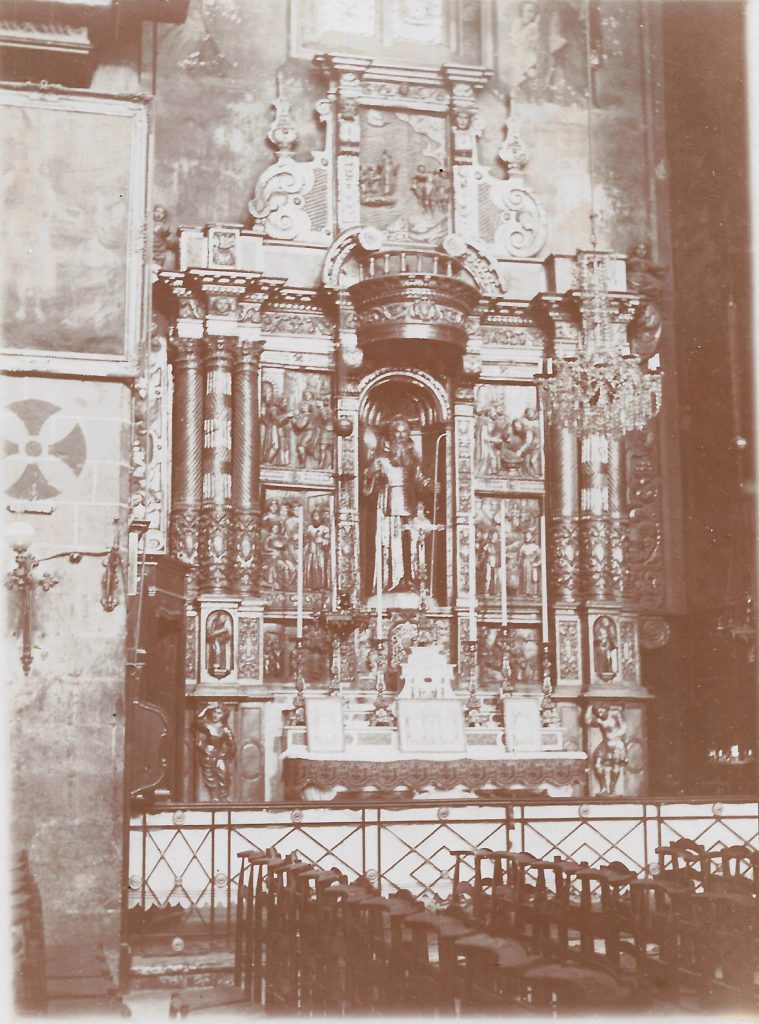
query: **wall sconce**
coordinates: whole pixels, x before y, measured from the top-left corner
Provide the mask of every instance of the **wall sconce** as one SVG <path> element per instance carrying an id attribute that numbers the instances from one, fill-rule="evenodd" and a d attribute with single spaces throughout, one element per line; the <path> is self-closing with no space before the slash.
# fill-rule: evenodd
<path id="1" fill-rule="evenodd" d="M 42 563 L 66 557 L 71 564 L 77 564 L 86 556 L 107 558 L 104 562 L 105 572 L 102 578 L 102 593 L 100 603 L 106 612 L 112 612 L 118 605 L 117 589 L 119 572 L 124 572 L 118 545 L 118 524 L 113 546 L 107 551 L 71 551 L 61 552 L 39 559 L 28 550 L 34 531 L 27 523 L 14 523 L 4 532 L 15 553 L 15 566 L 7 573 L 5 584 L 7 589 L 17 591 L 20 599 L 22 644 L 21 661 L 24 674 L 28 675 L 33 661 L 32 648 L 32 628 L 33 594 L 40 589 L 47 592 L 60 582 L 59 578 L 47 572 L 35 576 L 34 570 Z"/>

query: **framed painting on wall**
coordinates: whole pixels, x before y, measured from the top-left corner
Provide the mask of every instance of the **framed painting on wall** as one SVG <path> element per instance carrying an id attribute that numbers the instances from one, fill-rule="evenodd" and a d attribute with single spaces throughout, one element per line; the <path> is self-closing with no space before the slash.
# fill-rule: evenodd
<path id="1" fill-rule="evenodd" d="M 3 369 L 74 374 L 81 376 L 131 376 L 136 372 L 138 345 L 145 315 L 149 129 L 150 123 L 148 101 L 104 97 L 70 90 L 3 87 L 0 91 L 0 146 L 6 156 L 2 177 L 1 243 L 7 264 L 0 295 L 0 337 Z"/>

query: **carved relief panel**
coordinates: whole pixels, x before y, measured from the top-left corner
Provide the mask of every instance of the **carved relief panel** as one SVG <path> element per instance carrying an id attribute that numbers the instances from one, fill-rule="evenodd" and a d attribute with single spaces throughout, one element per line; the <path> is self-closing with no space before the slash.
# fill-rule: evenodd
<path id="1" fill-rule="evenodd" d="M 637 689 L 640 685 L 639 648 L 638 644 L 637 623 L 634 617 L 627 615 L 616 615 L 605 611 L 590 613 L 588 628 L 588 646 L 590 661 L 590 678 L 591 686 L 598 687 L 614 686 L 623 689 Z"/>
<path id="2" fill-rule="evenodd" d="M 296 629 L 293 625 L 276 622 L 267 622 L 264 631 L 263 667 L 264 683 L 269 688 L 294 681 L 296 674 Z M 304 631 L 302 655 L 302 669 L 304 682 L 314 684 L 326 684 L 329 678 L 329 650 L 306 624 Z"/>
<path id="3" fill-rule="evenodd" d="M 542 443 L 536 389 L 532 387 L 515 385 L 479 384 L 475 391 L 475 441 L 474 464 L 478 487 L 524 485 L 529 486 L 542 478 Z"/>
<path id="4" fill-rule="evenodd" d="M 450 231 L 451 191 L 450 170 L 447 152 L 447 119 L 441 115 L 414 113 L 377 107 L 366 107 L 361 110 L 360 172 L 359 189 L 362 222 L 382 229 L 388 241 L 436 242 Z"/>
<path id="5" fill-rule="evenodd" d="M 311 373 L 267 366 L 262 369 L 260 410 L 261 430 L 261 459 L 263 480 L 302 481 L 313 479 L 330 479 L 335 441 L 331 400 L 331 379 L 329 374 Z"/>
<path id="6" fill-rule="evenodd" d="M 635 796 L 645 792 L 646 780 L 645 706 L 635 703 L 596 701 L 587 707 L 585 714 L 590 773 L 590 795 L 606 797 L 623 796 Z"/>
<path id="7" fill-rule="evenodd" d="M 299 508 L 303 513 L 303 574 L 304 608 L 316 609 L 320 606 L 323 595 L 331 590 L 334 520 L 334 499 L 330 495 L 266 488 L 261 530 L 261 545 L 262 559 L 260 581 L 260 589 L 268 607 L 295 611 L 298 579 Z"/>
<path id="8" fill-rule="evenodd" d="M 537 686 L 541 683 L 540 642 L 539 630 L 534 627 L 511 627 L 509 631 L 509 664 L 511 675 L 511 683 L 516 686 Z M 502 633 L 499 627 L 481 626 L 478 632 L 479 644 L 479 686 L 481 690 L 489 692 L 498 692 L 501 687 L 503 675 L 503 662 Z"/>
<path id="9" fill-rule="evenodd" d="M 238 671 L 236 652 L 237 642 L 237 610 L 233 607 L 228 607 L 222 603 L 202 599 L 199 618 L 200 638 L 200 683 L 219 685 L 226 685 L 237 681 Z"/>
<path id="10" fill-rule="evenodd" d="M 501 609 L 501 550 L 505 548 L 507 599 L 522 604 L 537 604 L 541 600 L 540 501 L 532 498 L 494 498 L 477 496 L 476 501 L 476 521 L 477 595 L 487 611 L 493 613 Z"/>

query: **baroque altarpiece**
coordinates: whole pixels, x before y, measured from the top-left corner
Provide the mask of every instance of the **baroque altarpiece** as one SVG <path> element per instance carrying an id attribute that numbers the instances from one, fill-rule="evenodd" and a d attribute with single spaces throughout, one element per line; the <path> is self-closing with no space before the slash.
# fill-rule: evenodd
<path id="1" fill-rule="evenodd" d="M 558 795 L 638 795 L 646 788 L 646 720 L 652 700 L 641 679 L 641 616 L 660 582 L 661 510 L 656 506 L 657 421 L 627 437 L 580 436 L 546 416 L 539 382 L 557 358 L 571 359 L 588 324 L 587 266 L 604 267 L 607 328 L 625 352 L 647 358 L 657 319 L 645 294 L 647 256 L 592 252 L 565 255 L 547 252 L 547 215 L 529 180 L 529 132 L 506 110 L 497 167 L 480 162 L 478 101 L 491 73 L 480 65 L 398 66 L 356 56 L 320 52 L 312 60 L 324 86 L 317 108 L 324 148 L 302 155 L 283 82 L 271 83 L 273 112 L 268 138 L 274 154 L 250 198 L 250 225 L 212 224 L 169 229 L 165 209 L 154 211 L 154 327 L 139 404 L 133 518 L 143 529 L 140 556 L 157 567 L 144 614 L 152 616 L 151 596 L 172 590 L 179 608 L 170 674 L 158 626 L 147 644 L 147 700 L 163 708 L 168 729 L 184 736 L 184 765 L 176 787 L 184 800 L 328 799 L 341 792 L 497 794 L 518 787 Z M 460 708 L 461 731 L 443 714 L 426 731 L 407 716 L 407 702 L 433 681 L 437 697 Z M 159 563 L 173 567 L 172 587 L 159 580 Z"/>

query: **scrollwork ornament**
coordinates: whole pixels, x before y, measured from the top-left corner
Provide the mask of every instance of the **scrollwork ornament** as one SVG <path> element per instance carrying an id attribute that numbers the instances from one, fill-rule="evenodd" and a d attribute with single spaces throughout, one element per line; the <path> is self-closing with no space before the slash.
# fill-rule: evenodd
<path id="1" fill-rule="evenodd" d="M 611 588 L 611 574 L 608 554 L 609 550 L 609 523 L 605 518 L 593 516 L 581 516 L 580 522 L 581 578 L 582 590 L 587 597 L 603 600 L 610 596 Z"/>
<path id="2" fill-rule="evenodd" d="M 249 595 L 256 592 L 258 581 L 258 563 L 260 520 L 260 512 L 256 510 L 237 509 L 233 512 L 231 529 L 233 561 L 232 573 L 236 589 L 243 594 Z"/>
<path id="3" fill-rule="evenodd" d="M 170 513 L 169 544 L 171 554 L 175 557 L 189 565 L 197 568 L 198 562 L 200 524 L 199 510 L 175 506 Z"/>
<path id="4" fill-rule="evenodd" d="M 258 677 L 259 673 L 259 623 L 256 619 L 242 617 L 239 623 L 239 655 L 238 659 L 239 673 L 241 677 L 254 679 Z"/>
<path id="5" fill-rule="evenodd" d="M 670 636 L 670 629 L 668 624 L 664 618 L 656 616 L 643 618 L 640 624 L 640 636 L 642 645 L 647 649 L 652 650 L 659 649 L 665 646 L 669 642 Z"/>
<path id="6" fill-rule="evenodd" d="M 579 595 L 580 570 L 579 557 L 579 523 L 577 517 L 554 517 L 550 523 L 549 547 L 550 553 L 550 583 L 557 601 L 575 601 Z"/>
<path id="7" fill-rule="evenodd" d="M 230 537 L 232 529 L 230 510 L 218 508 L 204 508 L 200 515 L 199 565 L 200 573 L 200 583 L 202 587 L 212 591 L 222 591 L 228 586 L 230 555 Z"/>

